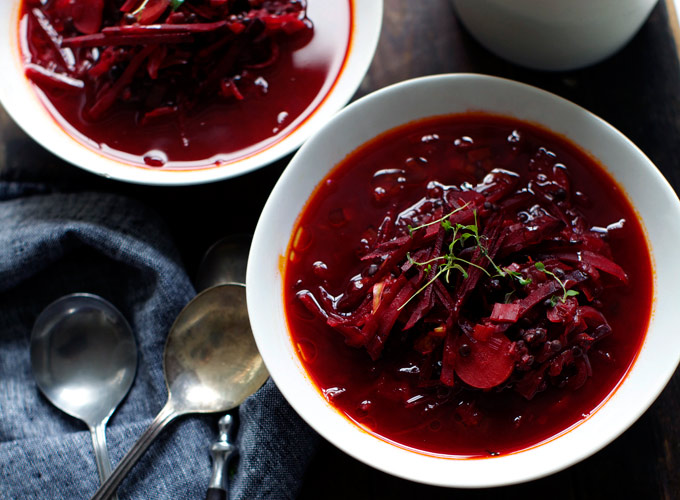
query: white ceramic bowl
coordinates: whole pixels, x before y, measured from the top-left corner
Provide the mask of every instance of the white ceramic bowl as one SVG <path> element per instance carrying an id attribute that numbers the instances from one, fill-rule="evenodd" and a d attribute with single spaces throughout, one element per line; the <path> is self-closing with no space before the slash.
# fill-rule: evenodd
<path id="1" fill-rule="evenodd" d="M 582 108 L 550 93 L 516 82 L 482 75 L 458 74 L 428 77 L 404 82 L 376 92 L 348 106 L 302 147 L 284 172 L 264 208 L 253 239 L 247 273 L 247 300 L 252 326 L 258 346 L 274 381 L 295 410 L 325 438 L 352 456 L 378 469 L 414 481 L 450 487 L 484 487 L 510 484 L 538 478 L 568 467 L 601 449 L 627 429 L 654 401 L 675 371 L 680 357 L 680 338 L 678 334 L 677 279 L 680 268 L 676 257 L 680 244 L 680 203 L 673 190 L 648 158 L 616 129 Z M 405 123 L 430 116 L 470 111 L 478 110 L 534 122 L 568 138 L 598 159 L 625 190 L 639 214 L 650 244 L 654 269 L 663 271 L 654 273 L 654 306 L 649 329 L 639 356 L 623 382 L 606 403 L 578 426 L 547 443 L 513 454 L 482 459 L 454 459 L 429 456 L 392 445 L 360 429 L 337 411 L 324 399 L 308 377 L 293 347 L 284 315 L 282 268 L 294 224 L 315 187 L 336 164 L 372 137 Z"/>
<path id="2" fill-rule="evenodd" d="M 378 40 L 382 22 L 383 0 L 351 0 L 353 24 L 349 51 L 337 80 L 323 101 L 304 122 L 279 141 L 247 157 L 217 166 L 195 169 L 154 169 L 133 165 L 108 157 L 85 145 L 64 131 L 52 117 L 25 76 L 19 48 L 19 20 L 20 0 L 1 0 L 0 8 L 0 103 L 23 130 L 48 150 L 65 160 L 88 171 L 110 178 L 136 183 L 155 185 L 185 185 L 211 182 L 241 175 L 269 164 L 294 151 L 314 132 L 324 125 L 329 119 L 351 99 L 362 80 L 371 62 Z M 319 4 L 321 9 L 328 0 L 309 0 L 309 4 Z"/>

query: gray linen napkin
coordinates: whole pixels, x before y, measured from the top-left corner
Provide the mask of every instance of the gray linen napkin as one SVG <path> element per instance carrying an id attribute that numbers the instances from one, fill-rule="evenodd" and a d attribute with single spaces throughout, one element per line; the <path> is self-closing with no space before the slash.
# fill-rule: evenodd
<path id="1" fill-rule="evenodd" d="M 64 294 L 75 292 L 98 293 L 121 309 L 135 331 L 140 355 L 136 379 L 129 394 L 111 418 L 107 431 L 108 445 L 114 467 L 166 402 L 167 395 L 162 372 L 162 353 L 167 331 L 181 308 L 196 294 L 159 217 L 137 202 L 111 194 L 53 192 L 44 186 L 0 182 L 0 499 L 51 499 L 90 498 L 99 484 L 89 432 L 84 424 L 53 407 L 40 393 L 31 374 L 29 354 L 30 331 L 37 316 L 44 306 Z M 230 486 L 232 499 L 264 499 L 283 500 L 295 498 L 317 437 L 287 405 L 271 380 L 241 406 L 237 443 L 241 450 Z M 212 469 L 207 448 L 217 434 L 217 416 L 184 416 L 164 431 L 121 485 L 120 499 L 203 499 Z"/>

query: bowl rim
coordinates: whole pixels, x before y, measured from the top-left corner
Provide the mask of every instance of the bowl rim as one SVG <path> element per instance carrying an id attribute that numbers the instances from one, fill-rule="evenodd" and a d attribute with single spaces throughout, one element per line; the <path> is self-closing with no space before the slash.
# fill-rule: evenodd
<path id="1" fill-rule="evenodd" d="M 44 103 L 24 74 L 20 45 L 20 29 L 19 16 L 21 0 L 11 0 L 0 4 L 1 23 L 8 29 L 2 30 L 4 39 L 0 45 L 0 69 L 5 75 L 0 90 L 0 103 L 18 126 L 34 140 L 61 159 L 80 168 L 103 177 L 136 184 L 160 186 L 175 186 L 200 184 L 233 178 L 269 165 L 295 151 L 311 135 L 349 102 L 359 87 L 372 61 L 381 32 L 383 13 L 383 0 L 350 0 L 352 30 L 347 52 L 337 77 L 324 97 L 302 122 L 281 138 L 259 150 L 238 159 L 218 165 L 201 168 L 155 169 L 126 163 L 122 160 L 110 157 L 85 144 L 86 138 L 77 138 L 65 130 L 49 112 L 49 103 Z"/>
<path id="2" fill-rule="evenodd" d="M 522 113 L 504 112 L 500 109 L 486 109 L 481 101 L 467 104 L 467 111 L 485 111 L 535 123 L 566 137 L 599 161 L 624 190 L 637 212 L 646 235 L 654 270 L 672 254 L 651 244 L 658 239 L 657 223 L 651 232 L 646 214 L 650 206 L 663 205 L 667 210 L 660 218 L 669 222 L 680 220 L 680 201 L 669 183 L 642 151 L 614 127 L 584 108 L 542 89 L 514 81 L 486 75 L 460 73 L 429 76 L 404 81 L 379 90 L 350 104 L 305 143 L 293 158 L 272 191 L 255 230 L 249 258 L 246 281 L 248 305 L 254 336 L 272 377 L 284 396 L 300 416 L 322 436 L 349 455 L 379 470 L 413 481 L 440 486 L 474 488 L 508 485 L 540 478 L 564 469 L 590 456 L 609 444 L 633 424 L 651 405 L 668 383 L 680 361 L 680 340 L 672 340 L 665 352 L 655 353 L 663 358 L 651 374 L 641 368 L 642 363 L 649 364 L 650 348 L 656 349 L 665 327 L 675 331 L 672 303 L 659 290 L 669 290 L 669 273 L 654 273 L 653 312 L 645 339 L 639 354 L 618 386 L 590 416 L 575 426 L 541 444 L 519 452 L 481 459 L 445 458 L 404 450 L 364 431 L 328 403 L 310 380 L 294 350 L 283 311 L 282 274 L 291 234 L 302 208 L 325 175 L 345 156 L 372 137 L 409 122 L 430 116 L 450 114 L 447 110 L 415 117 L 409 111 L 406 117 L 384 128 L 380 112 L 396 114 L 400 112 L 387 109 L 388 103 L 424 100 L 442 90 L 473 88 L 468 93 L 497 94 L 492 107 L 521 96 L 526 109 Z M 526 115 L 547 116 L 548 112 L 579 119 L 568 133 L 543 120 L 529 119 Z M 641 188 L 631 197 L 632 178 L 640 175 L 642 169 L 653 192 L 646 196 L 644 206 L 633 202 Z M 607 157 L 626 154 L 638 170 L 619 168 L 612 172 Z M 668 226 L 666 250 L 680 244 L 680 230 L 676 224 Z M 348 151 L 334 143 L 341 133 L 360 135 L 346 141 L 357 145 Z M 596 136 L 585 144 L 577 139 L 583 126 L 590 127 Z M 330 157 L 327 165 L 310 167 L 307 161 L 322 158 L 321 149 Z M 356 128 L 361 130 L 348 132 L 349 123 L 369 122 Z M 615 152 L 598 149 L 605 146 L 616 145 Z M 635 394 L 634 405 L 623 407 L 623 403 L 633 400 Z M 375 127 L 367 137 L 365 127 Z M 556 461 L 556 448 L 563 456 Z M 286 209 L 288 203 L 300 209 Z M 521 105 L 508 104 L 513 110 Z M 624 415 L 615 414 L 624 407 Z M 584 437 L 593 438 L 584 445 Z M 296 195 L 301 201 L 290 202 Z"/>

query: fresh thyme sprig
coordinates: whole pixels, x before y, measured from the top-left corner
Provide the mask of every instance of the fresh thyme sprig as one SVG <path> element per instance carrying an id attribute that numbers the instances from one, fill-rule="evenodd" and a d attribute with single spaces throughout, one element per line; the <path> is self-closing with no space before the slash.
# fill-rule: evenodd
<path id="1" fill-rule="evenodd" d="M 149 2 L 149 0 L 144 0 L 131 14 L 137 18 L 139 19 L 139 18 Z"/>
<path id="2" fill-rule="evenodd" d="M 469 274 L 463 265 L 477 268 L 490 277 L 498 276 L 503 277 L 509 276 L 523 286 L 531 283 L 531 278 L 526 278 L 519 272 L 511 270 L 506 267 L 500 267 L 492 259 L 484 242 L 485 236 L 479 234 L 479 228 L 476 210 L 473 210 L 474 223 L 466 225 L 458 223 L 452 224 L 449 220 L 450 216 L 467 207 L 467 203 L 444 216 L 415 228 L 408 226 L 410 236 L 416 231 L 440 222 L 444 230 L 453 232 L 447 253 L 422 262 L 416 262 L 408 252 L 407 258 L 411 264 L 419 266 L 427 266 L 427 273 L 431 272 L 433 264 L 437 266 L 435 274 L 402 305 L 397 310 L 403 309 L 410 301 L 421 293 L 443 275 L 446 282 L 450 283 L 450 271 L 459 271 L 464 279 L 468 279 Z M 492 275 L 485 267 L 461 257 L 456 253 L 464 248 L 469 239 L 472 243 L 473 247 L 477 248 L 483 257 L 487 259 L 496 273 Z"/>
<path id="3" fill-rule="evenodd" d="M 142 13 L 146 8 L 150 0 L 144 0 L 137 9 L 132 12 L 132 15 L 139 19 Z M 170 0 L 170 5 L 173 11 L 175 11 L 180 7 L 181 7 L 185 0 Z"/>
<path id="4" fill-rule="evenodd" d="M 567 290 L 565 285 L 563 281 L 552 272 L 546 269 L 545 265 L 541 262 L 536 262 L 534 265 L 536 269 L 540 271 L 556 280 L 561 287 L 563 291 L 562 297 L 554 296 L 551 297 L 550 300 L 551 307 L 556 307 L 558 300 L 565 304 L 567 298 L 573 296 L 579 295 L 579 292 L 575 290 Z"/>
<path id="5" fill-rule="evenodd" d="M 420 229 L 425 228 L 430 226 L 442 222 L 442 226 L 445 221 L 450 226 L 448 219 L 449 217 L 466 208 L 470 204 L 465 202 L 465 204 L 455 209 L 451 212 L 437 219 L 421 225 L 416 227 L 409 225 L 407 227 L 409 231 L 409 235 L 411 235 L 416 231 Z"/>
<path id="6" fill-rule="evenodd" d="M 513 278 L 517 280 L 520 285 L 525 286 L 531 283 L 533 279 L 529 278 L 525 278 L 520 272 L 511 270 L 504 266 L 503 271 L 509 275 Z"/>

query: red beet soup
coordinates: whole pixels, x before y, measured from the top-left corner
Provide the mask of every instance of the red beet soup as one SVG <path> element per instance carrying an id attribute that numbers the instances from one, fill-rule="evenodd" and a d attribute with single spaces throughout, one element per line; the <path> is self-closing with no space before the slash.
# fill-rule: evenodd
<path id="1" fill-rule="evenodd" d="M 284 274 L 286 316 L 293 343 L 308 374 L 328 402 L 361 427 L 386 440 L 420 452 L 461 457 L 484 457 L 521 451 L 561 433 L 589 416 L 617 387 L 639 352 L 651 317 L 653 274 L 646 238 L 635 211 L 621 189 L 600 164 L 569 141 L 542 128 L 506 117 L 472 113 L 421 120 L 390 131 L 360 147 L 331 171 L 306 204 L 292 236 Z"/>
<path id="2" fill-rule="evenodd" d="M 280 141 L 298 127 L 323 101 L 341 72 L 351 40 L 352 0 L 224 0 L 23 0 L 20 21 L 21 45 L 27 74 L 50 113 L 69 134 L 104 155 L 142 166 L 187 169 L 219 165 L 252 155 Z"/>

